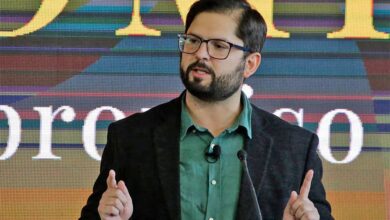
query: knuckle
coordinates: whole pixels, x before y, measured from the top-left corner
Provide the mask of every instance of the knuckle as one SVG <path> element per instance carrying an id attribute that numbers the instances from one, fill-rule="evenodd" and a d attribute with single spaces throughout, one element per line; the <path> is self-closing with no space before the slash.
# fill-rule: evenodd
<path id="1" fill-rule="evenodd" d="M 106 199 L 104 198 L 103 198 L 99 200 L 99 206 L 98 207 L 102 208 L 105 204 Z"/>
<path id="2" fill-rule="evenodd" d="M 98 208 L 98 212 L 101 213 L 103 212 L 103 208 L 101 204 L 99 204 Z"/>
<path id="3" fill-rule="evenodd" d="M 118 198 L 126 199 L 126 197 L 122 191 L 121 190 L 117 190 L 115 193 L 115 196 Z"/>
<path id="4" fill-rule="evenodd" d="M 116 199 L 115 201 L 115 205 L 118 209 L 122 210 L 120 209 L 124 209 L 123 208 L 122 202 L 118 199 Z"/>

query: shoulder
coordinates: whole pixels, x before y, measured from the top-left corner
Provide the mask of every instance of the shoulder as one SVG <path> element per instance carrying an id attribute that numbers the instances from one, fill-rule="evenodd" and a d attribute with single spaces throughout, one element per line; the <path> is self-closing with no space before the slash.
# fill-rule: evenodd
<path id="1" fill-rule="evenodd" d="M 157 125 L 163 120 L 170 117 L 180 117 L 180 107 L 181 109 L 180 100 L 180 96 L 168 102 L 161 104 L 150 109 L 145 112 L 135 113 L 127 117 L 120 120 L 114 122 L 109 125 L 109 130 L 112 129 L 142 129 L 140 128 L 146 129 L 149 127 Z"/>

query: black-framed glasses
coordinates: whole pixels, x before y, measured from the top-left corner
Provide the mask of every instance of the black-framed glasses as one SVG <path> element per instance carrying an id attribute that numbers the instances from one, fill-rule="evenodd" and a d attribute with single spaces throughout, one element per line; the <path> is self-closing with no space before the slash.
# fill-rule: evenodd
<path id="1" fill-rule="evenodd" d="M 250 52 L 250 49 L 245 47 L 240 46 L 224 40 L 218 39 L 211 39 L 205 40 L 193 35 L 185 34 L 178 34 L 178 36 L 179 48 L 182 53 L 191 54 L 192 54 L 196 53 L 199 49 L 202 43 L 205 42 L 207 46 L 207 51 L 210 57 L 212 57 L 216 59 L 222 60 L 227 58 L 230 52 L 232 47 L 239 49 L 245 52 Z"/>

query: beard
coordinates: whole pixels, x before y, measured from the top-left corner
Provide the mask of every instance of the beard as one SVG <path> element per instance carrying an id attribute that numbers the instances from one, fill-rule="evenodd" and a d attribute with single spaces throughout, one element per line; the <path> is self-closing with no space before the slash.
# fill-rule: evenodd
<path id="1" fill-rule="evenodd" d="M 222 101 L 232 96 L 241 86 L 244 80 L 243 73 L 245 66 L 245 61 L 243 60 L 234 70 L 228 73 L 224 73 L 217 77 L 214 71 L 210 68 L 203 62 L 197 61 L 188 66 L 186 71 L 180 66 L 180 73 L 181 79 L 186 89 L 193 95 L 201 100 L 208 102 Z M 196 67 L 206 69 L 208 73 L 211 77 L 211 82 L 207 85 L 202 85 L 202 79 L 196 78 L 190 81 L 189 73 Z"/>

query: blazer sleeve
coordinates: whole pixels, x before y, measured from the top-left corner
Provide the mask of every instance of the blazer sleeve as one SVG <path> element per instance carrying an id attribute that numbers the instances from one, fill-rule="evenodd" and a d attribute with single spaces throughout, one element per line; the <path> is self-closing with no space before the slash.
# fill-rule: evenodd
<path id="1" fill-rule="evenodd" d="M 98 208 L 99 202 L 103 194 L 107 188 L 106 180 L 110 169 L 113 169 L 117 171 L 118 167 L 116 158 L 116 150 L 115 146 L 116 146 L 115 130 L 113 124 L 110 124 L 107 135 L 107 143 L 104 149 L 100 169 L 100 173 L 93 187 L 93 192 L 89 197 L 86 205 L 82 209 L 81 213 L 80 220 L 93 219 L 100 219 L 98 212 Z"/>
<path id="2" fill-rule="evenodd" d="M 322 163 L 317 153 L 318 144 L 319 142 L 318 138 L 316 134 L 312 134 L 308 153 L 307 157 L 307 161 L 305 171 L 305 175 L 308 170 L 313 169 L 314 171 L 314 175 L 312 181 L 311 189 L 309 193 L 309 199 L 313 202 L 319 213 L 321 220 L 334 219 L 331 214 L 331 207 L 329 203 L 326 199 L 326 195 L 324 187 L 322 183 L 322 178 L 323 172 Z M 303 182 L 304 175 L 302 180 Z"/>

